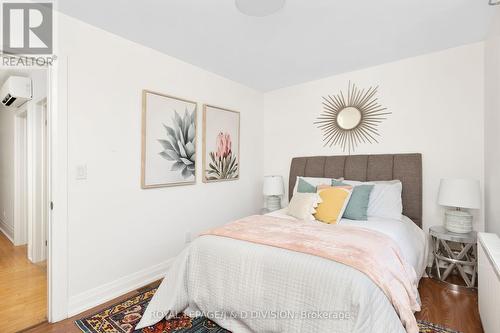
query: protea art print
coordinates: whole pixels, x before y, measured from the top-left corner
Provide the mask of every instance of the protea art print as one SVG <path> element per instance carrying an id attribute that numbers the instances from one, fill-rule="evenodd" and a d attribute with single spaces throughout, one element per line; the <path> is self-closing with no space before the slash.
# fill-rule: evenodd
<path id="1" fill-rule="evenodd" d="M 174 162 L 169 171 L 178 171 L 186 179 L 195 175 L 196 165 L 195 128 L 195 111 L 190 112 L 186 109 L 182 118 L 175 110 L 172 122 L 172 127 L 162 124 L 166 131 L 166 139 L 160 139 L 158 140 L 164 150 L 158 154 L 165 159 Z"/>
<path id="2" fill-rule="evenodd" d="M 240 114 L 239 112 L 204 104 L 203 115 L 203 182 L 214 182 L 230 180 L 238 180 L 240 175 Z"/>
<path id="3" fill-rule="evenodd" d="M 232 143 L 230 134 L 221 132 L 216 136 L 216 143 L 217 151 L 209 152 L 210 160 L 207 171 L 207 180 L 212 180 L 231 179 L 238 178 L 238 172 L 239 168 L 237 156 L 232 151 Z"/>

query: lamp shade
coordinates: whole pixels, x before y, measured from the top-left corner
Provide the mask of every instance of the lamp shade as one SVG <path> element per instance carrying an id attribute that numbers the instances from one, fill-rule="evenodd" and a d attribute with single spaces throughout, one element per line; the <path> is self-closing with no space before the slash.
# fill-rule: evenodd
<path id="1" fill-rule="evenodd" d="M 480 199 L 481 198 L 479 181 L 471 179 L 442 179 L 440 183 L 438 202 L 440 205 L 454 207 L 474 209 L 479 209 L 481 204 Z"/>
<path id="2" fill-rule="evenodd" d="M 284 187 L 283 178 L 280 176 L 265 176 L 264 178 L 263 193 L 266 196 L 272 196 L 277 195 L 275 196 L 283 195 L 284 193 Z"/>

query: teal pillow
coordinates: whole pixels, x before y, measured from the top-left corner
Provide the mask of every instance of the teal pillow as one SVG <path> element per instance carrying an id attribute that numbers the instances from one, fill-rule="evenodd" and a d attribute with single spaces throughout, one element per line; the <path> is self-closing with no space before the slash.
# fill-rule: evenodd
<path id="1" fill-rule="evenodd" d="M 334 179 L 332 179 L 331 185 L 334 186 L 350 186 L 347 184 L 342 182 L 342 181 Z"/>
<path id="2" fill-rule="evenodd" d="M 343 217 L 348 219 L 355 220 L 360 220 L 367 221 L 367 212 L 369 201 L 370 194 L 373 189 L 374 185 L 358 185 L 353 188 L 350 199 L 344 212 Z M 340 181 L 332 180 L 332 186 L 343 186 L 348 185 Z"/>
<path id="3" fill-rule="evenodd" d="M 316 193 L 316 186 L 314 186 L 307 182 L 301 178 L 298 178 L 297 192 L 300 193 Z"/>

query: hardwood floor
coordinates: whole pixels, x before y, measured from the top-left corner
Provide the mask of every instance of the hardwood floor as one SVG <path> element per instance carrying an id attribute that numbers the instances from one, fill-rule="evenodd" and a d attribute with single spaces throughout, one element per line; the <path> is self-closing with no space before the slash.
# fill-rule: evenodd
<path id="1" fill-rule="evenodd" d="M 27 246 L 14 246 L 1 231 L 0 233 L 0 332 L 5 333 L 16 332 L 27 327 L 46 321 L 47 296 L 46 268 L 45 264 L 34 264 L 29 261 L 27 257 Z"/>
<path id="2" fill-rule="evenodd" d="M 420 283 L 419 290 L 422 300 L 422 311 L 416 314 L 417 319 L 428 321 L 443 326 L 457 330 L 463 333 L 481 333 L 483 332 L 479 317 L 477 301 L 477 292 L 473 290 L 469 290 L 464 288 L 456 289 L 447 284 L 427 278 L 423 278 Z M 92 314 L 110 305 L 138 294 L 142 290 L 138 290 L 129 293 L 109 302 L 78 315 L 58 323 L 52 324 L 44 323 L 23 332 L 25 333 L 77 333 L 81 332 L 74 323 L 75 320 Z"/>
<path id="3" fill-rule="evenodd" d="M 422 310 L 416 314 L 416 318 L 444 326 L 465 333 L 482 333 L 483 331 L 479 314 L 477 292 L 476 290 L 453 286 L 439 281 L 428 278 L 425 278 L 420 281 L 419 290 L 422 303 Z"/>

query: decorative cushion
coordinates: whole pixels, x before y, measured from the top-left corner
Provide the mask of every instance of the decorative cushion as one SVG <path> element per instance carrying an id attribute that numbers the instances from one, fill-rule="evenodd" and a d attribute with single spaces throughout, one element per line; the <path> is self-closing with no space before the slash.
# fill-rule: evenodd
<path id="1" fill-rule="evenodd" d="M 314 215 L 317 220 L 325 223 L 332 224 L 338 223 L 342 217 L 345 210 L 351 194 L 352 186 L 339 186 L 333 187 L 329 186 L 325 187 L 321 185 L 318 189 L 318 193 L 321 198 L 322 202 L 318 206 Z"/>
<path id="2" fill-rule="evenodd" d="M 316 186 L 313 185 L 309 183 L 302 178 L 298 178 L 297 191 L 299 193 L 316 193 Z"/>
<path id="3" fill-rule="evenodd" d="M 358 185 L 354 186 L 348 203 L 343 215 L 343 218 L 354 220 L 366 221 L 368 217 L 367 212 L 368 211 L 370 195 L 375 185 Z M 332 180 L 332 186 L 344 186 L 348 184 L 346 184 L 340 181 Z"/>
<path id="4" fill-rule="evenodd" d="M 402 184 L 400 180 L 384 181 L 362 182 L 356 181 L 344 180 L 343 183 L 353 186 L 366 185 L 374 185 L 374 186 L 370 194 L 367 212 L 367 216 L 377 217 L 401 220 L 403 208 L 402 201 Z"/>
<path id="5" fill-rule="evenodd" d="M 343 180 L 343 178 L 339 179 L 328 178 L 316 177 L 306 177 L 298 176 L 294 187 L 293 194 L 294 194 L 302 191 L 298 191 L 299 186 L 299 182 L 300 183 L 304 185 L 305 184 L 299 180 L 301 180 L 314 187 L 314 191 L 312 192 L 316 192 L 316 187 L 321 185 L 325 185 L 330 186 L 333 180 Z M 306 191 L 307 189 L 311 188 L 307 186 L 303 186 L 302 189 Z M 304 193 L 313 193 L 311 192 L 301 192 Z"/>
<path id="6" fill-rule="evenodd" d="M 322 199 L 320 197 L 317 193 L 295 193 L 292 198 L 290 202 L 287 210 L 287 214 L 301 220 L 311 221 L 315 220 L 313 215 L 316 211 L 315 207 L 316 208 Z"/>

